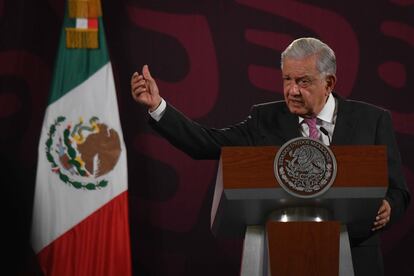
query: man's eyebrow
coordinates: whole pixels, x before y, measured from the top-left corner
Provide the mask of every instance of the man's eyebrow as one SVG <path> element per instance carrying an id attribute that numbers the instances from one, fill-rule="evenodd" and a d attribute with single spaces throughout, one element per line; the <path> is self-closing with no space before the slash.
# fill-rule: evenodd
<path id="1" fill-rule="evenodd" d="M 310 78 L 310 76 L 308 75 L 304 75 L 296 77 L 292 77 L 288 74 L 282 75 L 283 78 L 292 78 L 296 80 L 298 80 L 306 78 Z"/>

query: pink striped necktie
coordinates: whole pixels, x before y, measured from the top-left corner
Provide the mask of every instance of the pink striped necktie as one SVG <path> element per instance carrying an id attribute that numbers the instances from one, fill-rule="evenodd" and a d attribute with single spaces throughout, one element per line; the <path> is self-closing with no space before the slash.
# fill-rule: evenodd
<path id="1" fill-rule="evenodd" d="M 304 120 L 307 125 L 308 125 L 309 129 L 309 137 L 315 139 L 319 139 L 320 134 L 318 129 L 316 125 L 316 122 L 317 118 L 315 117 L 313 118 L 305 118 Z"/>

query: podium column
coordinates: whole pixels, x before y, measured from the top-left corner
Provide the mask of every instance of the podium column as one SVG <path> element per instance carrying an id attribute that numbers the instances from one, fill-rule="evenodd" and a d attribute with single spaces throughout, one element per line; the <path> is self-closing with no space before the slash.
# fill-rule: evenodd
<path id="1" fill-rule="evenodd" d="M 242 261 L 240 275 L 243 276 L 263 276 L 274 275 L 272 276 L 286 275 L 282 273 L 278 274 L 272 271 L 272 258 L 269 254 L 268 236 L 271 236 L 271 239 L 277 239 L 282 238 L 276 234 L 278 233 L 271 233 L 273 234 L 266 233 L 264 226 L 260 226 L 247 226 L 246 231 L 242 256 Z M 335 243 L 339 245 L 339 268 L 337 268 L 337 274 L 328 274 L 330 275 L 349 276 L 353 276 L 354 274 L 351 252 L 347 230 L 345 225 L 340 225 L 339 240 L 340 241 Z M 293 263 L 292 268 L 300 264 L 298 263 Z M 306 270 L 304 275 L 312 275 Z M 280 222 L 278 223 L 289 224 L 289 222 Z M 290 273 L 289 275 L 301 275 L 299 274 L 294 274 Z M 322 274 L 314 274 L 317 275 L 324 275 Z M 293 272 L 290 268 L 289 271 Z M 290 258 L 294 258 L 291 255 Z"/>

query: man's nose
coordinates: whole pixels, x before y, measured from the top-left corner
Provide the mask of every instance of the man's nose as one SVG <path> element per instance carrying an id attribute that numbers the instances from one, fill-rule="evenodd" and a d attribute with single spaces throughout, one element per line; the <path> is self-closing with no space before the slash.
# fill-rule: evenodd
<path id="1" fill-rule="evenodd" d="M 291 94 L 294 95 L 300 95 L 300 87 L 295 83 L 293 84 L 292 85 L 290 89 Z"/>

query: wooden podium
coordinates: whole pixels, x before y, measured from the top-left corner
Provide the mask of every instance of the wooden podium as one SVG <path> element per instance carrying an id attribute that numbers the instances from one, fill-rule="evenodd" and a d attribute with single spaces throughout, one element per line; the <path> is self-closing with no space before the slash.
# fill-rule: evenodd
<path id="1" fill-rule="evenodd" d="M 337 164 L 337 173 L 335 181 L 329 190 L 317 197 L 311 198 L 296 197 L 285 191 L 276 180 L 273 167 L 276 154 L 279 147 L 223 147 L 218 170 L 215 190 L 211 213 L 211 228 L 214 234 L 222 236 L 245 236 L 242 260 L 241 275 L 296 275 L 354 275 L 353 270 L 347 226 L 358 225 L 370 229 L 388 186 L 387 155 L 386 146 L 330 146 L 331 150 L 335 156 Z"/>

